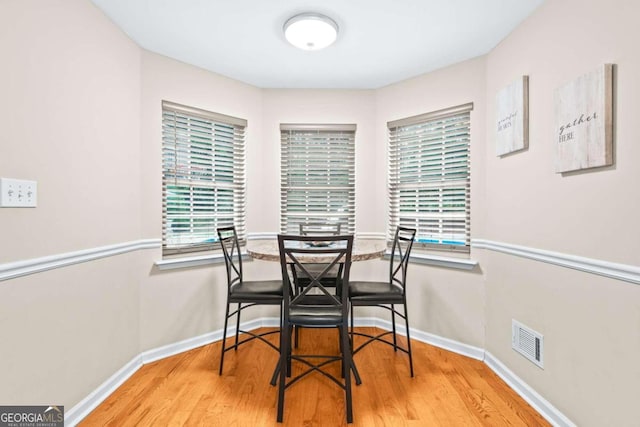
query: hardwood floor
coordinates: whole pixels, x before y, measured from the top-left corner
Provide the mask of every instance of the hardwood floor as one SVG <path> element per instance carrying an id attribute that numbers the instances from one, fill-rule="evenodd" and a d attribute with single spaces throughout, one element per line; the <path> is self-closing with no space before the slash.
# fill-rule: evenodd
<path id="1" fill-rule="evenodd" d="M 344 392 L 320 374 L 311 374 L 285 391 L 285 423 L 276 423 L 277 388 L 268 385 L 277 360 L 277 353 L 263 343 L 255 341 L 226 354 L 223 376 L 218 375 L 220 343 L 215 343 L 146 365 L 139 370 L 86 418 L 79 426 L 177 426 L 186 425 L 209 426 L 347 426 L 344 411 Z M 549 426 L 547 422 L 483 363 L 413 340 L 415 378 L 409 376 L 408 357 L 384 344 L 374 343 L 357 354 L 355 358 L 363 383 L 353 387 L 354 426 Z M 306 351 L 338 351 L 337 330 L 301 330 L 300 348 Z M 361 328 L 371 333 L 373 328 Z M 277 342 L 277 334 L 270 339 Z"/>

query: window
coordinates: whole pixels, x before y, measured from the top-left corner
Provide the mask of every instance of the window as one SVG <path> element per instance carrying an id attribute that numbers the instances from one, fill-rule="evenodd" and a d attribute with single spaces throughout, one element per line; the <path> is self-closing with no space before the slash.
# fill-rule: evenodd
<path id="1" fill-rule="evenodd" d="M 245 183 L 244 160 L 244 131 L 247 121 L 236 118 L 163 101 L 162 138 L 163 173 L 163 255 L 214 249 L 218 239 L 216 231 L 218 227 L 235 225 L 241 240 L 245 240 Z"/>
<path id="2" fill-rule="evenodd" d="M 392 240 L 396 225 L 417 228 L 416 247 L 468 252 L 470 240 L 470 159 L 469 153 L 470 133 L 470 113 L 473 103 L 462 105 L 388 123 L 389 135 L 389 181 L 390 215 L 388 238 Z"/>
<path id="3" fill-rule="evenodd" d="M 342 233 L 355 233 L 355 135 L 356 125 L 330 125 L 281 124 L 281 232 L 286 233 L 299 234 L 299 223 L 310 223 L 340 224 Z"/>

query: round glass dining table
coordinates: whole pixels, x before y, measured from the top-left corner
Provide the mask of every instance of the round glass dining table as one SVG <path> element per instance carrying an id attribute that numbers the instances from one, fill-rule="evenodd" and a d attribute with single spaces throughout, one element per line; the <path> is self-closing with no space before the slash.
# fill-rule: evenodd
<path id="1" fill-rule="evenodd" d="M 363 261 L 381 258 L 387 250 L 386 241 L 381 239 L 365 239 L 355 238 L 353 245 L 351 261 Z M 264 239 L 248 240 L 246 246 L 247 253 L 253 258 L 261 260 L 279 262 L 280 257 L 277 239 Z M 317 256 L 305 256 L 304 261 L 312 263 L 321 263 L 326 261 L 320 254 Z M 332 255 L 328 256 L 333 259 Z"/>

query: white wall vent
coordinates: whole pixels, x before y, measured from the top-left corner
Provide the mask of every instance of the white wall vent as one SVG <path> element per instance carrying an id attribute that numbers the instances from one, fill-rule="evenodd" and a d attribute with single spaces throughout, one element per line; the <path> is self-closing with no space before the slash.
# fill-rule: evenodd
<path id="1" fill-rule="evenodd" d="M 517 321 L 512 319 L 512 348 L 521 354 L 541 368 L 544 368 L 543 363 L 543 336 L 539 333 L 524 325 Z"/>

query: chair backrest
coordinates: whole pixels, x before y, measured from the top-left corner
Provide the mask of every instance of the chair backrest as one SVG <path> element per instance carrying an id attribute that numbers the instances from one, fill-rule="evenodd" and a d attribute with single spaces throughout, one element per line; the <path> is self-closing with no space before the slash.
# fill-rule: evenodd
<path id="1" fill-rule="evenodd" d="M 309 236 L 313 235 L 318 236 L 336 236 L 340 235 L 341 229 L 341 223 L 300 223 L 299 225 L 300 235 L 305 236 Z"/>
<path id="2" fill-rule="evenodd" d="M 406 275 L 411 251 L 415 237 L 416 229 L 409 228 L 398 226 L 396 230 L 391 252 L 390 267 L 390 284 L 397 283 L 404 289 L 406 284 Z"/>
<path id="3" fill-rule="evenodd" d="M 299 306 L 308 306 L 310 300 L 317 301 L 321 299 L 323 305 L 331 305 L 341 308 L 343 315 L 347 315 L 347 305 L 348 288 L 353 242 L 353 235 L 327 236 L 323 237 L 322 246 L 314 246 L 318 237 L 310 236 L 278 235 L 278 241 L 283 281 L 285 288 L 293 291 L 285 293 L 284 304 L 285 310 Z M 308 278 L 303 287 L 296 292 L 295 287 L 288 273 L 290 267 L 303 273 Z M 343 267 L 338 269 L 340 277 L 331 277 L 331 281 L 339 283 L 342 289 L 336 292 L 330 292 L 328 287 L 335 291 L 335 287 L 329 287 L 323 281 L 337 264 Z M 309 262 L 315 265 L 322 264 L 323 268 L 319 270 L 309 269 Z"/>
<path id="4" fill-rule="evenodd" d="M 236 230 L 234 226 L 217 228 L 217 232 L 224 256 L 226 268 L 228 288 L 237 283 L 242 283 L 243 278 L 242 263 L 242 259 L 239 242 Z"/>

